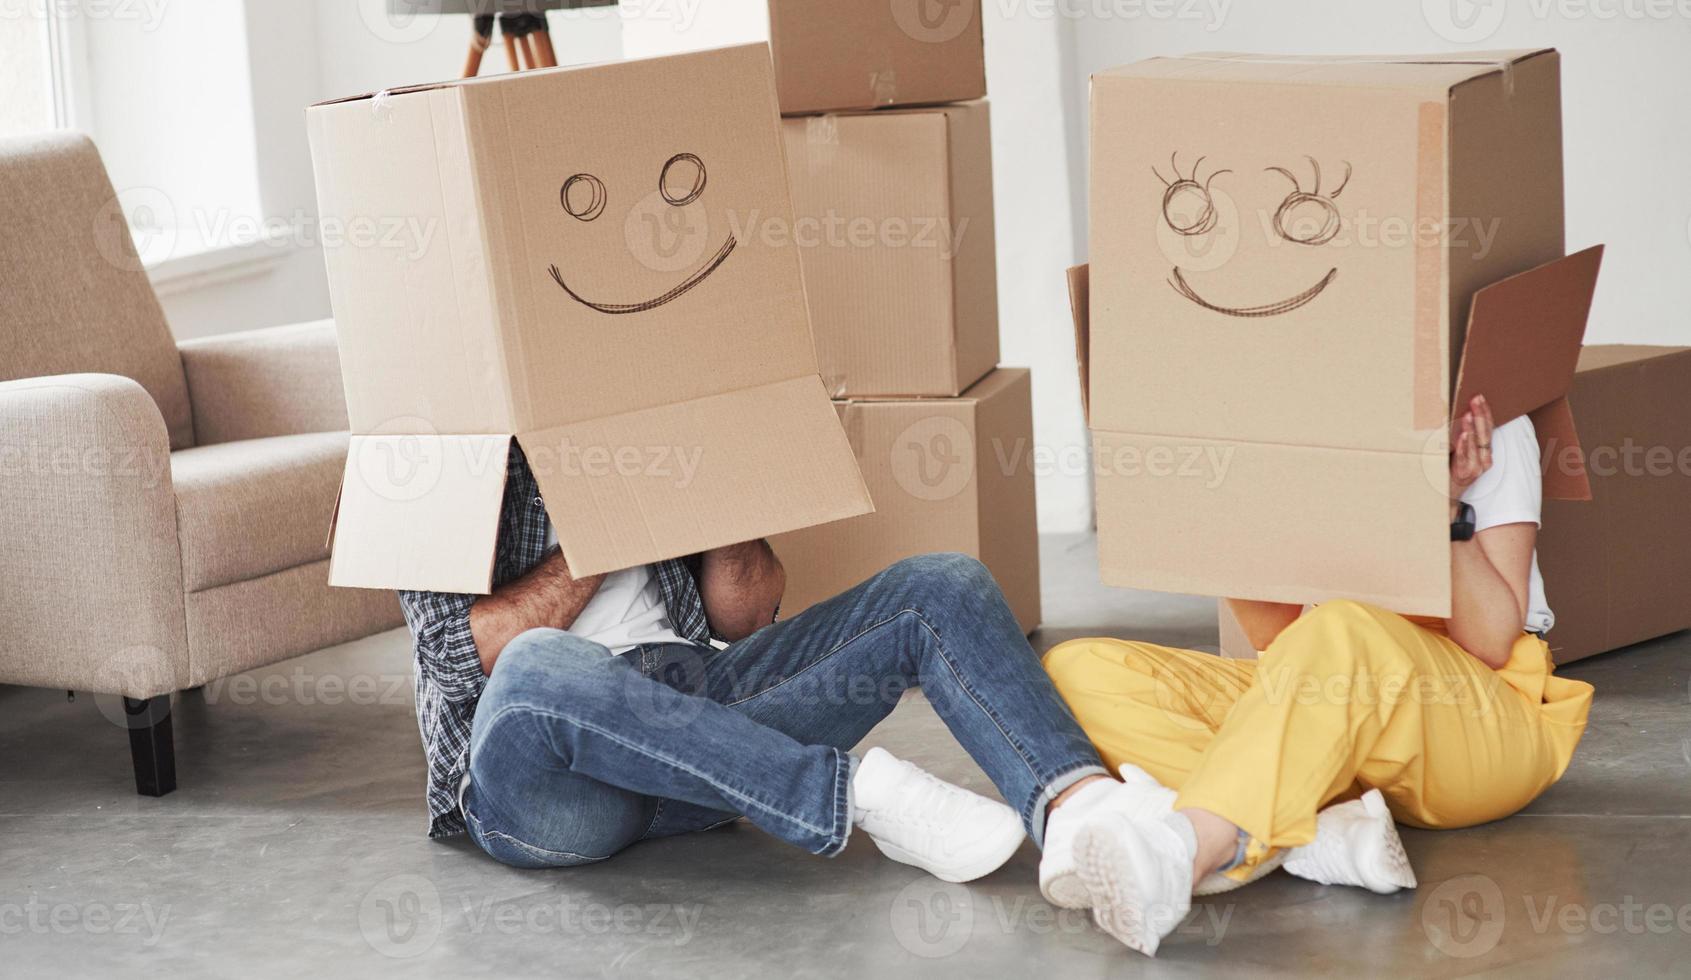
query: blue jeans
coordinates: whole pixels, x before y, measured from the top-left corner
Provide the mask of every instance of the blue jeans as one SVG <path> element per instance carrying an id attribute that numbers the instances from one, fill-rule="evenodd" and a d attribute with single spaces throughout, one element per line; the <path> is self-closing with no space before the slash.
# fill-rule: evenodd
<path id="1" fill-rule="evenodd" d="M 919 686 L 957 740 L 993 781 L 1038 844 L 1049 800 L 1085 776 L 1106 773 L 1095 750 L 1050 682 L 987 570 L 975 559 L 950 553 L 902 561 L 856 588 L 721 650 L 686 643 L 642 647 L 619 656 L 560 630 L 534 629 L 519 636 L 502 651 L 476 710 L 463 804 L 471 836 L 492 857 L 520 868 L 568 866 L 603 860 L 637 841 L 703 830 L 744 816 L 767 833 L 814 853 L 831 856 L 844 848 L 851 828 L 850 781 L 856 761 L 846 752 L 894 709 L 905 689 Z"/>

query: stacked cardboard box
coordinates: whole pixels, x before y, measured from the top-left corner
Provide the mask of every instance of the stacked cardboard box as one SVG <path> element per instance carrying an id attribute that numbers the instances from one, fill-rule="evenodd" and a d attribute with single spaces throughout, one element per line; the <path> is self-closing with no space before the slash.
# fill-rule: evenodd
<path id="1" fill-rule="evenodd" d="M 838 593 L 902 557 L 934 551 L 958 551 L 981 557 L 1001 584 L 1025 630 L 1039 623 L 1037 540 L 1032 472 L 1031 389 L 1027 372 L 1000 368 L 990 134 L 978 0 L 948 5 L 938 20 L 922 18 L 917 3 L 842 4 L 825 0 L 770 0 L 771 39 L 796 221 L 791 236 L 799 246 L 820 371 L 848 432 L 877 507 L 874 515 L 781 536 L 774 543 L 788 569 L 787 615 Z"/>
<path id="2" fill-rule="evenodd" d="M 1588 472 L 1594 496 L 1590 504 L 1546 500 L 1539 546 L 1540 565 L 1557 624 L 1546 636 L 1558 663 L 1565 663 L 1691 627 L 1691 525 L 1684 516 L 1691 507 L 1691 417 L 1684 409 L 1685 392 L 1691 391 L 1691 348 L 1613 345 L 1587 347 L 1582 354 L 1569 398 L 1578 421 L 1581 449 L 1557 448 L 1545 460 L 1552 472 L 1578 466 Z"/>

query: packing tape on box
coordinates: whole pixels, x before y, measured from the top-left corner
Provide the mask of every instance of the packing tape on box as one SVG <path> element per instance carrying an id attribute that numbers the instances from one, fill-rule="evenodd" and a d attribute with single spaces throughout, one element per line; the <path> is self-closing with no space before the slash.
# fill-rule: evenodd
<path id="1" fill-rule="evenodd" d="M 372 117 L 381 122 L 391 121 L 392 109 L 388 103 L 392 94 L 390 90 L 384 89 L 377 92 L 370 100 L 370 109 Z"/>
<path id="2" fill-rule="evenodd" d="M 1512 97 L 1514 93 L 1514 61 L 1489 58 L 1440 57 L 1436 58 L 1384 58 L 1376 56 L 1342 57 L 1255 56 L 1247 57 L 1224 57 L 1195 54 L 1181 56 L 1183 60 L 1241 63 L 1263 63 L 1313 66 L 1332 65 L 1363 65 L 1386 64 L 1423 65 L 1462 65 L 1487 66 L 1500 70 L 1506 96 Z"/>
<path id="3" fill-rule="evenodd" d="M 1429 242 L 1419 233 L 1428 221 L 1441 225 L 1446 206 L 1446 103 L 1429 101 L 1420 104 L 1417 123 L 1417 162 L 1415 216 L 1415 273 L 1412 354 L 1413 389 L 1412 400 L 1413 428 L 1418 431 L 1436 430 L 1448 422 L 1444 374 L 1446 362 L 1441 343 L 1443 319 L 1447 309 L 1444 288 L 1444 255 L 1442 235 Z"/>
<path id="4" fill-rule="evenodd" d="M 866 414 L 861 403 L 848 401 L 843 404 L 841 422 L 849 444 L 855 457 L 861 462 L 864 457 Z"/>
<path id="5" fill-rule="evenodd" d="M 888 105 L 895 104 L 898 99 L 898 87 L 896 71 L 890 68 L 871 72 L 869 76 L 869 88 L 873 104 L 880 105 Z"/>
<path id="6" fill-rule="evenodd" d="M 806 118 L 806 140 L 808 146 L 838 145 L 839 140 L 837 116 L 831 115 L 821 115 Z"/>

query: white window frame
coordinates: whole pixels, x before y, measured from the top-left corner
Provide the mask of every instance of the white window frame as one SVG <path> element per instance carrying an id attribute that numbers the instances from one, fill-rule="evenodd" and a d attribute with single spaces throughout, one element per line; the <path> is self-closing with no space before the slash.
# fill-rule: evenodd
<path id="1" fill-rule="evenodd" d="M 91 120 L 90 101 L 87 90 L 88 71 L 86 37 L 81 17 L 62 17 L 60 8 L 54 3 L 43 4 L 50 89 L 53 101 L 52 122 L 57 129 L 87 129 Z"/>

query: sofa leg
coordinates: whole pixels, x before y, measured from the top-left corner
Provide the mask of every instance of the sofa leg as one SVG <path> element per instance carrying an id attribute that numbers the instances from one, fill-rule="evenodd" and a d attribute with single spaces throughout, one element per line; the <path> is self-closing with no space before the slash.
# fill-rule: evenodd
<path id="1" fill-rule="evenodd" d="M 169 694 L 141 700 L 125 697 L 123 701 L 127 717 L 131 751 L 138 793 L 145 796 L 160 797 L 176 789 L 176 778 Z"/>

